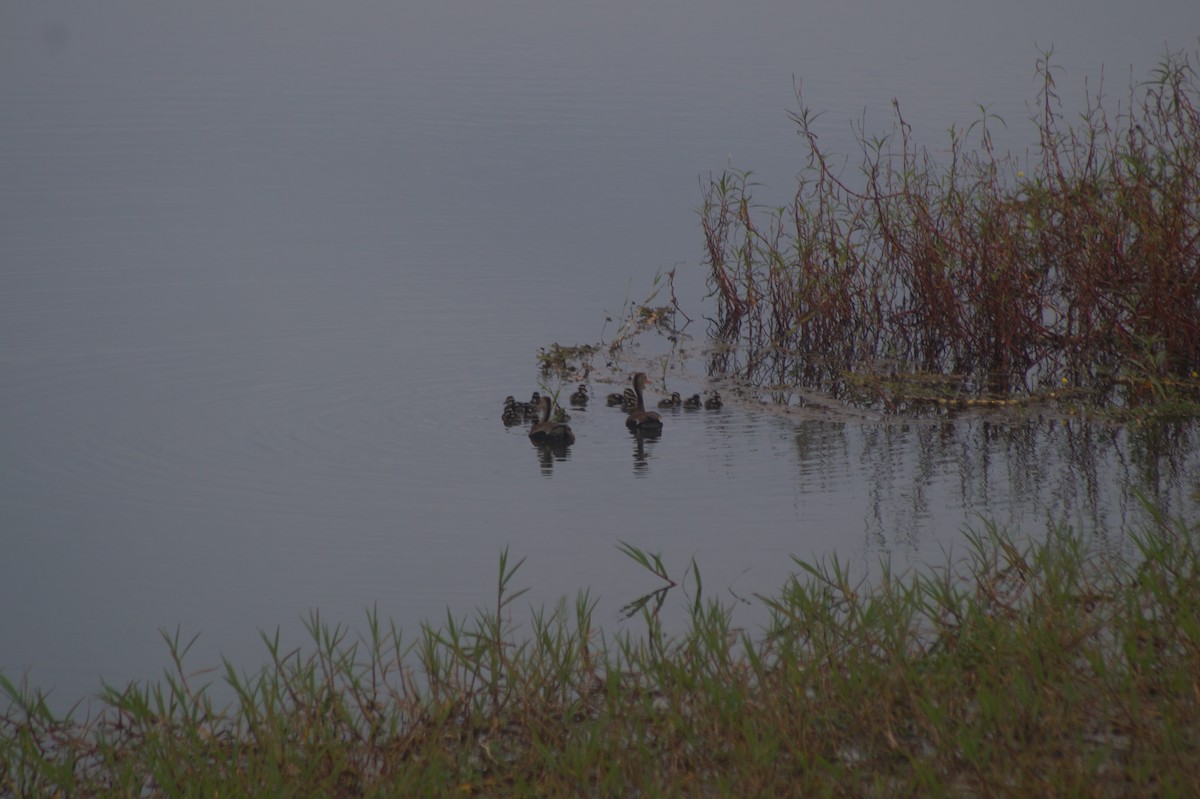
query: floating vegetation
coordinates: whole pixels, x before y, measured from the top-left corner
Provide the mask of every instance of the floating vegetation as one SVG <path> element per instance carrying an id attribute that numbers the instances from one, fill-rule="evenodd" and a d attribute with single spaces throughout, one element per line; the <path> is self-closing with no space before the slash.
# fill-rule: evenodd
<path id="1" fill-rule="evenodd" d="M 542 374 L 547 376 L 552 374 L 565 381 L 577 379 L 586 380 L 591 370 L 591 360 L 600 347 L 586 344 L 568 346 L 552 343 L 549 348 L 540 348 L 536 357 Z"/>
<path id="2" fill-rule="evenodd" d="M 609 314 L 606 318 L 606 325 L 615 322 L 617 326 L 615 333 L 606 345 L 608 353 L 615 356 L 630 342 L 645 333 L 650 332 L 659 333 L 676 345 L 683 331 L 692 320 L 680 308 L 674 289 L 675 270 L 671 270 L 665 274 L 656 272 L 649 295 L 639 303 L 632 303 L 627 300 L 621 312 L 617 314 Z M 670 295 L 670 304 L 653 304 L 664 285 Z"/>
<path id="3" fill-rule="evenodd" d="M 665 383 L 665 374 L 673 365 L 683 361 L 684 353 L 679 344 L 685 337 L 683 330 L 691 321 L 679 306 L 674 293 L 674 270 L 665 274 L 656 273 L 649 295 L 641 302 L 626 301 L 620 313 L 606 315 L 605 328 L 616 321 L 616 332 L 608 339 L 592 344 L 563 345 L 555 342 L 539 349 L 536 357 L 543 377 L 556 377 L 560 382 L 587 381 L 597 374 L 599 382 L 608 383 L 624 381 L 622 359 L 639 344 L 643 335 L 656 342 L 666 341 L 668 352 L 650 360 L 661 372 Z M 586 386 L 580 385 L 580 392 L 572 395 L 570 400 L 573 406 L 586 406 Z M 605 403 L 612 406 L 625 404 L 622 393 L 618 392 L 605 395 Z M 665 286 L 670 294 L 670 304 L 655 303 L 657 296 Z M 598 365 L 596 358 L 600 353 L 605 356 L 602 364 Z M 643 354 L 641 362 L 648 361 Z"/>
<path id="4" fill-rule="evenodd" d="M 1146 83 L 1135 84 L 1114 117 L 1105 109 L 1103 92 L 1086 96 L 1085 110 L 1075 125 L 1066 121 L 1048 54 L 1038 64 L 1040 87 L 1035 106 L 1040 152 L 1024 169 L 1015 158 L 994 153 L 988 116 L 964 130 L 952 129 L 948 164 L 941 164 L 915 142 L 897 103 L 893 133 L 876 139 L 859 132 L 862 160 L 857 181 L 845 180 L 819 145 L 813 115 L 797 92 L 800 109 L 791 116 L 810 153 L 793 201 L 782 208 L 756 206 L 750 173 L 729 171 L 710 181 L 701 210 L 710 286 L 719 308 L 709 333 L 721 344 L 709 357 L 709 374 L 740 379 L 749 385 L 791 385 L 818 389 L 846 402 L 894 411 L 927 403 L 999 405 L 1013 401 L 1052 401 L 1120 409 L 1157 405 L 1200 411 L 1200 128 L 1200 84 L 1187 56 L 1167 56 Z M 920 379 L 921 375 L 942 375 L 944 383 Z"/>

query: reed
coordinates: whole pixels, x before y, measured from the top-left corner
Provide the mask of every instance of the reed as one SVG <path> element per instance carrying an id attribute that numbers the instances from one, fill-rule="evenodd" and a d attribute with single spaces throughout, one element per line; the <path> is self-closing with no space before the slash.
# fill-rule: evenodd
<path id="1" fill-rule="evenodd" d="M 771 612 L 766 628 L 754 634 L 734 627 L 730 608 L 703 595 L 694 562 L 688 570 L 690 624 L 679 637 L 666 634 L 653 601 L 641 604 L 645 630 L 606 634 L 592 620 L 596 601 L 586 592 L 519 627 L 513 621 L 515 564 L 502 554 L 495 603 L 469 620 L 450 616 L 408 641 L 372 611 L 360 636 L 311 616 L 307 647 L 286 651 L 276 635 L 263 637 L 270 665 L 247 675 L 226 662 L 219 678 L 236 698 L 219 707 L 210 696 L 211 673 L 190 673 L 184 663 L 190 643 L 168 634 L 171 664 L 163 683 L 104 688 L 87 718 L 54 715 L 38 691 L 0 677 L 6 704 L 0 717 L 0 796 L 456 796 L 1064 795 L 1079 796 L 1185 795 L 1200 782 L 1200 695 L 1195 688 L 1200 662 L 1200 528 L 1156 516 L 1128 558 L 1088 546 L 1067 528 L 1055 528 L 1039 542 L 1022 541 L 989 525 L 970 537 L 966 557 L 902 576 L 886 568 L 868 584 L 838 561 L 796 562 L 796 575 L 774 595 L 757 597 Z M 625 543 L 621 551 L 667 584 L 675 584 L 664 561 Z"/>
<path id="2" fill-rule="evenodd" d="M 1126 99 L 1110 114 L 1103 91 L 1086 95 L 1081 116 L 1067 120 L 1048 52 L 1037 64 L 1040 88 L 1034 104 L 1039 146 L 1029 165 L 994 150 L 987 116 L 965 129 L 951 129 L 949 156 L 936 159 L 918 145 L 896 102 L 893 132 L 880 138 L 857 134 L 861 158 L 857 175 L 845 176 L 819 144 L 813 114 L 797 91 L 799 110 L 791 114 L 809 154 L 792 203 L 775 209 L 756 206 L 752 173 L 726 171 L 705 186 L 701 213 L 710 286 L 719 304 L 711 332 L 720 343 L 709 369 L 757 384 L 805 385 L 894 411 L 916 394 L 1003 398 L 1069 389 L 1076 401 L 1124 406 L 1169 399 L 1200 400 L 1200 87 L 1188 56 L 1168 54 L 1147 81 L 1131 85 Z M 929 375 L 949 379 L 947 391 L 929 392 Z"/>

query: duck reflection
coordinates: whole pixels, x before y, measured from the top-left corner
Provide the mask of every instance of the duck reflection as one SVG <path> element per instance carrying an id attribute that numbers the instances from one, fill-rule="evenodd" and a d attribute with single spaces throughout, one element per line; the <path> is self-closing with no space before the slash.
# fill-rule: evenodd
<path id="1" fill-rule="evenodd" d="M 635 476 L 645 476 L 649 474 L 649 457 L 654 444 L 661 436 L 661 428 L 656 430 L 649 430 L 631 429 L 630 433 L 634 441 L 633 455 Z"/>
<path id="2" fill-rule="evenodd" d="M 568 460 L 570 456 L 569 444 L 562 441 L 536 441 L 530 440 L 537 454 L 541 474 L 548 477 L 553 474 L 554 463 Z"/>

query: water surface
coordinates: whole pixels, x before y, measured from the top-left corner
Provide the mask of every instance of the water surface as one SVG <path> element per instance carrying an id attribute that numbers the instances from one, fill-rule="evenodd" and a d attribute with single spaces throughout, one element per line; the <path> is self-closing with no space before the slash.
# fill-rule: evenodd
<path id="1" fill-rule="evenodd" d="M 657 552 L 679 573 L 695 557 L 711 590 L 746 596 L 775 588 L 792 568 L 788 556 L 837 554 L 865 569 L 878 558 L 935 559 L 983 516 L 1035 535 L 1055 518 L 1116 538 L 1140 517 L 1132 482 L 1181 512 L 1195 514 L 1196 456 L 1155 445 L 1157 433 L 1119 431 L 1056 419 L 968 417 L 917 421 L 779 416 L 733 400 L 721 412 L 669 413 L 663 437 L 639 445 L 613 410 L 595 406 L 572 419 L 579 441 L 564 458 L 544 460 L 518 429 L 499 424 L 500 399 L 537 388 L 536 350 L 553 342 L 592 342 L 612 332 L 604 319 L 649 293 L 655 275 L 675 269 L 680 300 L 695 318 L 692 346 L 704 343 L 699 181 L 731 164 L 757 171 L 764 198 L 787 199 L 804 155 L 786 118 L 797 84 L 821 117 L 822 145 L 852 155 L 852 120 L 886 131 L 895 96 L 923 144 L 944 149 L 948 127 L 974 121 L 980 104 L 1009 121 L 997 140 L 1021 152 L 1034 142 L 1025 121 L 1039 50 L 1053 45 L 1066 98 L 1103 73 L 1119 92 L 1171 47 L 1194 47 L 1195 14 L 1188 3 L 1018 3 L 996 8 L 925 0 L 915 3 L 604 3 L 570 8 L 542 3 L 208 3 L 179 8 L 139 2 L 9 4 L 0 11 L 0 521 L 5 549 L 0 565 L 0 669 L 75 699 L 99 684 L 155 676 L 166 659 L 159 628 L 200 635 L 195 666 L 213 665 L 219 651 L 248 667 L 262 658 L 257 631 L 281 625 L 293 635 L 309 610 L 357 625 L 371 605 L 404 627 L 492 603 L 500 550 L 528 558 L 519 579 L 537 605 L 591 586 L 603 620 L 616 624 L 618 606 L 657 585 L 615 549 L 620 539 Z M 626 351 L 613 374 L 656 366 L 650 348 Z M 670 371 L 667 389 L 706 390 L 704 374 Z"/>

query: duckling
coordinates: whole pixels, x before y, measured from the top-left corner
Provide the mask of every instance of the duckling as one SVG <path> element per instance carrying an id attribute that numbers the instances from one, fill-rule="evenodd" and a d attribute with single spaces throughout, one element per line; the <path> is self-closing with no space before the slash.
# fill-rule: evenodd
<path id="1" fill-rule="evenodd" d="M 626 388 L 623 393 L 622 398 L 622 407 L 627 413 L 637 409 L 638 405 L 638 397 L 634 390 L 630 388 Z"/>
<path id="2" fill-rule="evenodd" d="M 695 394 L 682 402 L 682 407 L 687 410 L 691 410 L 700 409 L 702 406 L 701 398 L 699 394 Z"/>
<path id="3" fill-rule="evenodd" d="M 569 396 L 569 401 L 572 405 L 579 406 L 585 406 L 589 400 L 586 385 L 580 384 L 577 391 Z"/>
<path id="4" fill-rule="evenodd" d="M 542 398 L 539 392 L 535 390 L 532 394 L 531 400 L 523 405 L 525 419 L 537 419 L 540 413 L 541 401 Z"/>
<path id="5" fill-rule="evenodd" d="M 663 424 L 660 415 L 656 412 L 644 410 L 643 390 L 648 378 L 645 373 L 639 372 L 633 376 L 633 388 L 636 398 L 636 408 L 627 417 L 626 424 L 630 429 L 640 431 L 661 431 Z"/>
<path id="6" fill-rule="evenodd" d="M 606 398 L 606 405 L 610 407 L 619 406 L 623 404 L 623 393 L 609 393 Z"/>
<path id="7" fill-rule="evenodd" d="M 503 423 L 507 426 L 519 423 L 524 420 L 524 409 L 516 402 L 512 396 L 508 396 L 505 400 L 501 418 Z"/>
<path id="8" fill-rule="evenodd" d="M 671 408 L 680 407 L 682 403 L 681 395 L 677 392 L 672 392 L 671 397 L 661 399 L 658 403 L 658 407 L 663 408 Z"/>
<path id="9" fill-rule="evenodd" d="M 704 401 L 704 407 L 709 410 L 715 410 L 720 409 L 723 405 L 723 403 L 718 392 L 714 390 L 711 397 Z"/>
<path id="10" fill-rule="evenodd" d="M 574 434 L 570 427 L 565 424 L 550 421 L 551 407 L 553 402 L 549 396 L 540 397 L 541 420 L 530 428 L 528 435 L 532 442 L 540 444 L 572 444 L 576 441 Z"/>

